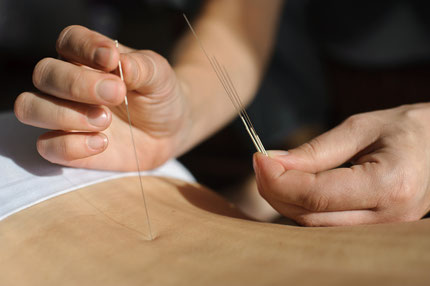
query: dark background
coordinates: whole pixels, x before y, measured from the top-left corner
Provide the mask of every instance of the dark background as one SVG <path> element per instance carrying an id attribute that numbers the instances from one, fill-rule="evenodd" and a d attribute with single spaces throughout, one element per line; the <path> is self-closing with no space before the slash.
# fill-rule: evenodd
<path id="1" fill-rule="evenodd" d="M 407 103 L 429 101 L 430 51 L 430 5 L 425 1 L 393 1 L 289 0 L 285 6 L 279 28 L 276 47 L 267 73 L 256 98 L 249 108 L 249 113 L 267 149 L 282 149 L 294 147 L 340 122 L 351 114 L 396 106 Z M 34 90 L 31 78 L 33 67 L 43 57 L 57 57 L 55 50 L 55 41 L 62 29 L 71 24 L 80 24 L 100 32 L 134 48 L 154 50 L 168 58 L 177 38 L 181 36 L 186 27 L 182 15 L 184 11 L 192 19 L 200 9 L 201 1 L 164 0 L 142 1 L 106 1 L 84 0 L 67 1 L 45 0 L 36 1 L 24 0 L 0 0 L 0 72 L 1 84 L 0 111 L 12 110 L 15 99 L 22 91 Z M 210 140 L 180 159 L 202 183 L 219 190 L 239 182 L 252 173 L 251 157 L 254 149 L 240 122 L 235 121 Z"/>

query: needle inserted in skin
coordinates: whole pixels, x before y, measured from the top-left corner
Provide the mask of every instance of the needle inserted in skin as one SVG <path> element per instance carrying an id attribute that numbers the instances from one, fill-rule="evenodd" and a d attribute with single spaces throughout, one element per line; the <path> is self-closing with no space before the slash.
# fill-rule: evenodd
<path id="1" fill-rule="evenodd" d="M 215 56 L 210 57 L 207 52 L 188 19 L 184 13 L 183 15 L 191 31 L 198 42 L 202 50 L 209 62 L 217 77 L 236 110 L 244 125 L 256 148 L 258 152 L 262 153 L 267 156 L 268 155 L 259 137 L 256 132 L 246 111 L 244 107 L 236 89 L 227 71 L 224 66 L 221 66 Z"/>
<path id="2" fill-rule="evenodd" d="M 153 240 L 153 236 L 149 217 L 149 213 L 147 205 L 147 203 L 144 191 L 142 181 L 142 177 L 140 171 L 140 167 L 134 137 L 132 127 L 131 119 L 128 104 L 128 100 L 126 95 L 124 100 L 128 119 L 131 138 L 134 151 L 135 158 L 137 169 L 140 184 L 141 192 L 144 204 L 146 214 L 146 218 L 150 237 L 150 240 Z M 120 59 L 118 62 L 118 67 L 120 75 L 121 80 L 124 81 L 122 67 Z M 115 40 L 116 47 L 118 48 L 119 44 L 117 40 Z"/>

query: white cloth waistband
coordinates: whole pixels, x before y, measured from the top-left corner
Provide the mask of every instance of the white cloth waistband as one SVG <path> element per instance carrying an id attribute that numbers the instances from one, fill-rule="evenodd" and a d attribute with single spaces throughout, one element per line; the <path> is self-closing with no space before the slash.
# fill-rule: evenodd
<path id="1" fill-rule="evenodd" d="M 93 184 L 117 178 L 137 175 L 137 172 L 116 172 L 71 168 L 53 164 L 43 159 L 36 150 L 36 140 L 45 130 L 25 125 L 17 120 L 13 113 L 0 113 L 0 129 L 3 134 L 0 138 L 0 221 L 12 214 L 53 197 Z M 185 167 L 175 160 L 170 160 L 162 166 L 152 171 L 141 172 L 142 175 L 150 175 L 171 177 L 194 183 L 195 180 Z"/>

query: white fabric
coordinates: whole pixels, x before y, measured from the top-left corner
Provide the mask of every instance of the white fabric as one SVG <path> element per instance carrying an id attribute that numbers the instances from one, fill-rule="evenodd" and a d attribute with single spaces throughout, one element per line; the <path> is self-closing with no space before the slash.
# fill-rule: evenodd
<path id="1" fill-rule="evenodd" d="M 70 168 L 52 164 L 42 158 L 37 152 L 35 144 L 37 138 L 44 130 L 24 125 L 17 120 L 13 113 L 0 113 L 0 132 L 5 135 L 0 137 L 0 220 L 16 212 L 53 197 L 93 184 L 116 178 L 137 175 L 137 173 L 112 172 Z M 185 181 L 194 182 L 193 176 L 176 160 L 172 160 L 157 169 L 147 172 L 142 172 L 142 175 L 153 175 L 177 178 Z"/>

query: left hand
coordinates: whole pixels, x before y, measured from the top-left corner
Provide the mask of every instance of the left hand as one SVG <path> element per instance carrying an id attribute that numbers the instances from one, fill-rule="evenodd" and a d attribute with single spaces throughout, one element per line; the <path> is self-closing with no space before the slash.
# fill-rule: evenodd
<path id="1" fill-rule="evenodd" d="M 269 157 L 259 154 L 254 155 L 254 166 L 260 193 L 277 211 L 303 225 L 310 226 L 328 226 L 366 224 L 418 220 L 430 210 L 430 103 L 401 106 L 397 108 L 354 115 L 335 128 L 287 153 L 276 151 L 269 152 Z M 352 162 L 352 167 L 337 167 L 346 162 Z"/>

